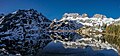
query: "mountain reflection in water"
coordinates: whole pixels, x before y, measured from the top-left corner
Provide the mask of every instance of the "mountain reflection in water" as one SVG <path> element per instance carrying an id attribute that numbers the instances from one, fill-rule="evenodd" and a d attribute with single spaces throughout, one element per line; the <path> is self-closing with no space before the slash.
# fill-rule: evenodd
<path id="1" fill-rule="evenodd" d="M 106 41 L 104 39 L 102 35 L 90 35 L 92 36 L 80 35 L 79 34 L 72 32 L 73 33 L 69 32 L 64 32 L 60 33 L 50 33 L 50 38 L 53 40 L 47 44 L 42 50 L 40 49 L 37 55 L 40 56 L 118 56 L 118 52 L 117 49 L 116 49 L 110 44 Z"/>

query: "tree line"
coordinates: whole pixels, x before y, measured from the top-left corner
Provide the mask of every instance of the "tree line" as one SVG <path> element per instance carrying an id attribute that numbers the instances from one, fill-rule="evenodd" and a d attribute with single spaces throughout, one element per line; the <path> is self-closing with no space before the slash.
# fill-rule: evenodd
<path id="1" fill-rule="evenodd" d="M 104 37 L 105 37 L 105 38 L 109 43 L 117 45 L 117 48 L 120 49 L 120 25 L 115 25 L 113 24 L 106 27 L 106 33 Z M 119 51 L 120 53 L 120 50 Z"/>
<path id="2" fill-rule="evenodd" d="M 120 25 L 115 25 L 113 24 L 106 27 L 106 34 L 119 35 L 120 35 Z"/>

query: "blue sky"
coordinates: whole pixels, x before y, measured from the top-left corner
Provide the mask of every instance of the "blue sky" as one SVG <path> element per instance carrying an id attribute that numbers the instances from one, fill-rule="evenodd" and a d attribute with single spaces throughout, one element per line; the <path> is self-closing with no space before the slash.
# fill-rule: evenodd
<path id="1" fill-rule="evenodd" d="M 97 13 L 98 14 L 103 14 L 107 16 L 107 17 L 111 17 L 116 18 L 120 17 L 120 0 L 0 0 L 0 13 L 6 13 L 4 14 L 8 13 L 16 11 L 14 10 L 23 9 L 28 9 L 32 8 L 38 11 L 39 12 L 40 12 L 44 15 L 49 19 L 51 19 L 51 20 L 55 18 L 60 19 L 63 15 L 63 14 L 67 12 L 70 13 L 70 12 L 73 13 L 77 13 L 81 14 L 86 13 L 90 16 L 92 16 Z"/>

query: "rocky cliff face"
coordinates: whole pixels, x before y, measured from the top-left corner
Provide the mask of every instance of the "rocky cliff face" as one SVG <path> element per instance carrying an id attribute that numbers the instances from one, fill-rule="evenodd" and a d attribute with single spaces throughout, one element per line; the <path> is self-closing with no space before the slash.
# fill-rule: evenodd
<path id="1" fill-rule="evenodd" d="M 27 37 L 27 34 L 38 33 L 40 33 L 40 31 L 45 30 L 46 30 L 49 25 L 49 24 L 52 22 L 40 13 L 39 13 L 35 10 L 31 9 L 29 10 L 19 10 L 13 13 L 11 13 L 2 17 L 1 20 L 0 28 L 0 32 L 2 33 L 1 36 L 1 37 L 3 37 L 5 36 L 2 36 L 3 34 L 7 34 L 11 36 L 12 37 L 16 36 L 17 39 L 17 35 L 19 37 Z"/>
<path id="2" fill-rule="evenodd" d="M 95 18 L 102 18 L 100 19 L 104 18 L 108 18 L 104 15 L 98 14 L 96 14 L 92 17 Z"/>
<path id="3" fill-rule="evenodd" d="M 48 35 L 44 35 L 48 32 L 46 32 L 48 29 L 48 27 L 51 22 L 51 21 L 44 16 L 40 13 L 39 13 L 35 10 L 32 9 L 28 10 L 19 10 L 15 12 L 11 13 L 1 17 L 0 22 L 1 23 L 0 26 L 0 48 L 5 48 L 5 49 L 10 51 L 7 53 L 12 52 L 12 50 L 16 50 L 17 51 L 12 53 L 18 53 L 25 54 L 24 52 L 33 54 L 32 53 L 32 51 L 36 51 L 34 50 L 41 47 L 40 46 L 45 46 L 41 44 L 46 44 L 42 42 L 46 42 L 41 40 L 42 39 L 50 39 L 50 38 L 46 36 Z M 37 48 L 34 48 L 35 47 Z"/>
<path id="4" fill-rule="evenodd" d="M 82 18 L 84 18 L 88 17 L 88 14 L 84 13 L 83 15 L 82 13 Z"/>

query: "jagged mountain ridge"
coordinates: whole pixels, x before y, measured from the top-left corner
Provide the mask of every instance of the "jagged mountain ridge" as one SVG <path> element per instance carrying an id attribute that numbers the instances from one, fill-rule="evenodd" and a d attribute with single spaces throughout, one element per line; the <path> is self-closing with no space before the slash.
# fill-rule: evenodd
<path id="1" fill-rule="evenodd" d="M 81 14 L 77 13 L 64 13 L 63 18 L 65 17 L 65 18 L 69 17 L 78 18 L 76 17 L 84 18 L 88 17 L 89 18 L 108 18 L 104 15 L 100 14 L 95 14 L 91 17 L 86 13 Z"/>
<path id="2" fill-rule="evenodd" d="M 106 24 L 110 24 L 114 22 L 119 21 L 120 18 L 116 19 L 111 18 L 107 18 L 107 16 L 100 14 L 94 14 L 93 17 L 89 17 L 89 15 L 85 13 L 81 15 L 78 13 L 65 13 L 61 19 L 60 20 L 60 21 L 64 20 L 75 21 L 76 20 L 83 23 L 92 23 L 96 22 L 94 23 L 99 23 L 101 20 L 101 22 Z M 83 24 L 83 25 L 84 25 L 85 24 Z"/>
<path id="3" fill-rule="evenodd" d="M 116 19 L 110 18 L 108 18 L 104 15 L 100 14 L 96 14 L 92 17 L 89 17 L 89 15 L 85 13 L 85 14 L 80 15 L 79 13 L 65 13 L 62 18 L 62 19 L 59 20 L 62 21 L 66 20 L 71 21 L 76 21 L 76 22 L 81 24 L 85 26 L 92 27 L 93 28 L 94 26 L 94 30 L 98 30 L 101 31 L 106 28 L 103 27 L 108 26 L 110 26 L 108 25 L 115 23 L 113 22 L 119 21 L 120 18 Z"/>

